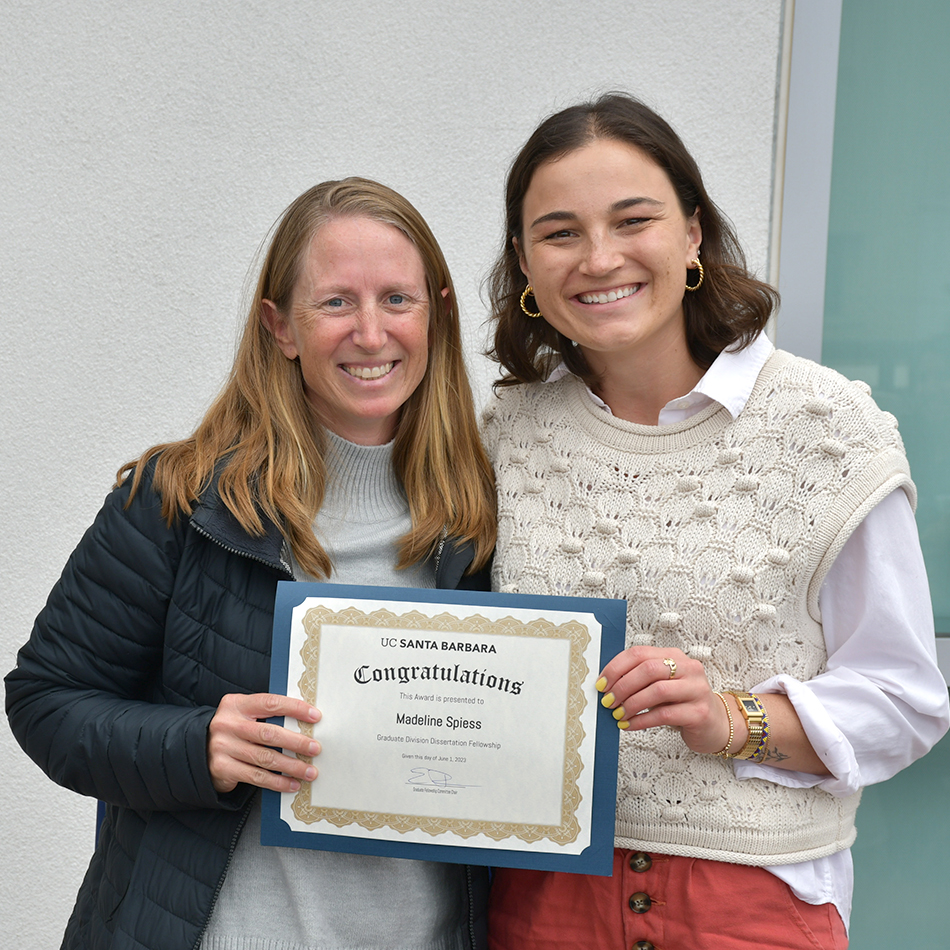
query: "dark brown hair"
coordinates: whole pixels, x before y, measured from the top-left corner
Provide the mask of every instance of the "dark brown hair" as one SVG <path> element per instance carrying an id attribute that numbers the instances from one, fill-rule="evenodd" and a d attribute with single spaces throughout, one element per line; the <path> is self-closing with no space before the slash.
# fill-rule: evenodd
<path id="1" fill-rule="evenodd" d="M 501 384 L 543 380 L 560 360 L 589 383 L 595 381 L 581 350 L 544 320 L 526 317 L 519 304 L 526 284 L 513 238 L 522 243 L 523 203 L 534 173 L 540 166 L 601 138 L 622 141 L 642 151 L 666 173 L 688 218 L 698 209 L 702 231 L 702 261 L 706 276 L 700 290 L 684 294 L 683 306 L 687 341 L 692 359 L 705 370 L 722 350 L 731 345 L 746 346 L 763 330 L 780 297 L 775 289 L 751 276 L 732 225 L 707 195 L 698 166 L 672 127 L 652 109 L 633 97 L 620 93 L 608 93 L 593 101 L 574 105 L 547 118 L 532 134 L 512 164 L 505 189 L 506 229 L 500 252 L 487 281 L 495 333 L 490 355 L 507 370 Z"/>

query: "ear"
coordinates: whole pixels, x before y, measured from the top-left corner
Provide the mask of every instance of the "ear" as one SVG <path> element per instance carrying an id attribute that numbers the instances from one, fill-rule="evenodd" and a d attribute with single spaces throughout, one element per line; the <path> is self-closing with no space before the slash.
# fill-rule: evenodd
<path id="1" fill-rule="evenodd" d="M 687 237 L 688 241 L 687 256 L 687 265 L 695 259 L 699 257 L 699 252 L 702 241 L 702 230 L 700 220 L 701 212 L 699 207 L 697 206 L 693 214 L 687 221 Z"/>
<path id="2" fill-rule="evenodd" d="M 525 256 L 522 249 L 520 241 L 517 237 L 512 237 L 512 244 L 518 257 L 520 269 L 527 279 L 529 284 L 531 283 L 530 274 Z"/>
<path id="3" fill-rule="evenodd" d="M 262 323 L 274 337 L 283 354 L 290 360 L 296 359 L 299 354 L 289 321 L 271 300 L 262 299 L 260 317 Z"/>

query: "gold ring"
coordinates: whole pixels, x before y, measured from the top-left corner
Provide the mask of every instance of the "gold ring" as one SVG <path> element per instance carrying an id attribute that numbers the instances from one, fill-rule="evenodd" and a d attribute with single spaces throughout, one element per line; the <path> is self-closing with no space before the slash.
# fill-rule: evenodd
<path id="1" fill-rule="evenodd" d="M 669 675 L 669 679 L 675 678 L 677 667 L 676 662 L 671 658 L 664 658 L 663 663 L 668 666 L 670 671 Z"/>

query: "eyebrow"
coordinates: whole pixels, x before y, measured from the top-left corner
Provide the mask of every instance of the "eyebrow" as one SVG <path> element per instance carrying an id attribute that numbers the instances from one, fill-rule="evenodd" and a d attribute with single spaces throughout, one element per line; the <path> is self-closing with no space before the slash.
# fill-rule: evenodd
<path id="1" fill-rule="evenodd" d="M 611 205 L 609 211 L 613 213 L 642 205 L 648 205 L 659 208 L 664 206 L 664 202 L 648 197 L 632 197 L 618 201 Z M 560 210 L 561 211 L 553 211 L 539 217 L 532 222 L 529 228 L 533 228 L 540 224 L 556 221 L 567 221 L 576 219 L 577 215 L 573 212 Z"/>

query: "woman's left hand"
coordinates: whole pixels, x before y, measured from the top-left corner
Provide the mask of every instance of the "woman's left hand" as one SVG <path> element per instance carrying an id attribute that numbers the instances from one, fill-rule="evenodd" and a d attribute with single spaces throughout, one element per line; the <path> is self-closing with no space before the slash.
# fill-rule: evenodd
<path id="1" fill-rule="evenodd" d="M 689 657 L 679 649 L 644 647 L 630 647 L 616 656 L 603 670 L 597 685 L 604 694 L 602 701 L 631 732 L 663 725 L 679 729 L 687 746 L 696 753 L 717 753 L 725 747 L 729 739 L 729 724 L 723 704 L 710 686 L 702 663 Z"/>

